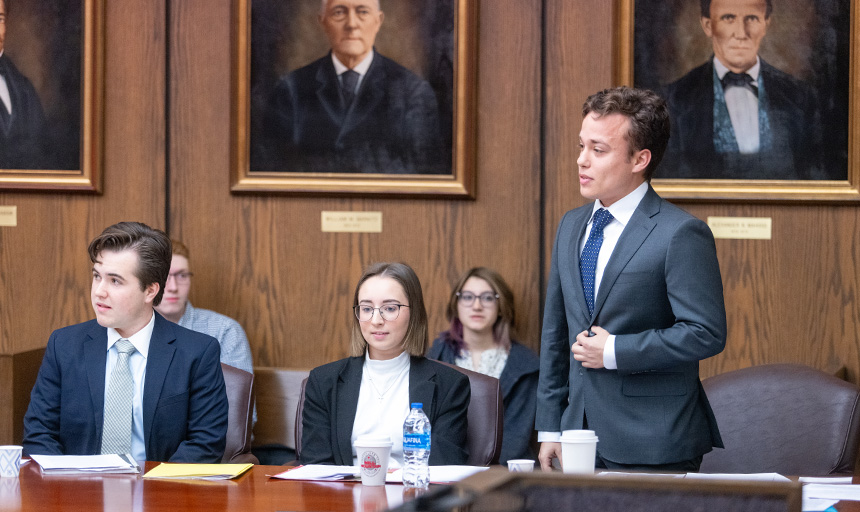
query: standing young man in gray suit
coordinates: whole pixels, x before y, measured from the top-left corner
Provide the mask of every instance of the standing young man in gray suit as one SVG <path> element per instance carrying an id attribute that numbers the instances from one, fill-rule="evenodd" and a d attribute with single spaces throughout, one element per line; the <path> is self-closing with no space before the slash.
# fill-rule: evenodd
<path id="1" fill-rule="evenodd" d="M 698 361 L 722 352 L 726 339 L 726 320 L 721 278 L 712 234 L 706 224 L 660 198 L 648 183 L 666 148 L 670 131 L 666 102 L 650 91 L 621 87 L 602 91 L 590 96 L 584 105 L 577 160 L 581 195 L 595 202 L 567 212 L 559 225 L 553 250 L 542 331 L 536 426 L 541 444 L 539 458 L 543 470 L 550 470 L 553 458 L 561 458 L 560 431 L 588 428 L 598 435 L 597 468 L 697 471 L 704 453 L 722 445 L 716 422 L 699 380 Z"/>

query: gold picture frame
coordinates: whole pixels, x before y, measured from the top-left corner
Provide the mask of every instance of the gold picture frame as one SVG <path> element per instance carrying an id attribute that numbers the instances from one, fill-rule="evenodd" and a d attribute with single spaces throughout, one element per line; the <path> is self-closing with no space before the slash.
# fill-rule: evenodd
<path id="1" fill-rule="evenodd" d="M 252 99 L 259 87 L 252 82 L 252 65 L 253 57 L 252 4 L 260 6 L 271 0 L 234 0 L 234 35 L 231 101 L 231 192 L 236 193 L 265 193 L 328 196 L 361 196 L 447 198 L 475 198 L 477 41 L 478 0 L 449 0 L 446 5 L 453 5 L 453 18 L 441 30 L 453 31 L 453 54 L 448 68 L 454 67 L 450 90 L 443 93 L 434 84 L 434 92 L 440 97 L 450 98 L 448 104 L 440 100 L 440 113 L 444 113 L 444 106 L 451 104 L 449 136 L 451 149 L 450 172 L 433 174 L 407 174 L 380 172 L 349 173 L 339 172 L 315 172 L 304 169 L 255 170 L 251 168 L 252 156 L 252 126 L 259 111 L 259 103 Z M 316 11 L 303 15 L 301 28 L 293 29 L 301 34 L 293 36 L 301 43 L 287 50 L 309 54 L 301 38 L 321 32 L 317 26 L 310 27 L 310 18 L 316 18 Z M 296 57 L 287 69 L 278 69 L 279 77 L 305 63 Z M 428 10 L 441 0 L 425 0 Z M 396 29 L 401 36 L 411 30 L 408 26 Z M 389 1 L 384 8 L 390 9 L 399 5 Z M 413 9 L 406 0 L 401 9 Z M 385 23 L 394 18 L 386 14 Z M 274 82 L 269 75 L 268 82 Z"/>
<path id="2" fill-rule="evenodd" d="M 816 202 L 860 202 L 860 106 L 860 38 L 857 33 L 860 16 L 857 9 L 857 0 L 844 0 L 850 9 L 849 30 L 846 43 L 850 47 L 848 62 L 841 63 L 848 71 L 847 112 L 842 112 L 847 131 L 844 159 L 847 167 L 844 179 L 806 179 L 657 179 L 653 179 L 652 184 L 661 196 L 669 199 L 686 200 L 790 201 L 797 200 Z M 616 0 L 615 25 L 618 31 L 615 38 L 613 80 L 617 85 L 640 85 L 634 76 L 635 60 L 636 23 L 635 16 L 636 0 Z M 784 15 L 789 8 L 784 6 L 774 6 L 773 16 Z M 704 36 L 701 28 L 691 28 L 686 35 L 692 34 Z M 698 2 L 686 2 L 694 5 L 685 9 L 699 9 Z M 798 3 L 807 2 L 813 10 L 811 0 L 797 0 Z M 828 136 L 832 133 L 821 130 L 822 136 Z M 788 33 L 791 27 L 787 27 L 784 32 Z"/>
<path id="3" fill-rule="evenodd" d="M 0 190 L 34 190 L 100 193 L 102 189 L 104 73 L 105 0 L 79 0 L 79 2 L 64 2 L 51 13 L 39 12 L 39 4 L 16 2 L 15 9 L 7 18 L 6 54 L 12 59 L 18 56 L 24 57 L 18 65 L 23 71 L 34 70 L 41 80 L 36 80 L 37 87 L 32 87 L 44 103 L 45 138 L 37 137 L 39 147 L 45 149 L 44 157 L 36 167 L 12 165 L 0 169 Z M 39 36 L 38 41 L 15 41 L 18 35 L 32 38 L 34 34 Z M 11 28 L 18 22 L 31 25 L 16 31 Z M 65 97 L 68 91 L 77 92 L 79 88 L 79 98 Z M 81 46 L 67 49 L 70 41 Z M 80 62 L 68 60 L 79 55 Z"/>

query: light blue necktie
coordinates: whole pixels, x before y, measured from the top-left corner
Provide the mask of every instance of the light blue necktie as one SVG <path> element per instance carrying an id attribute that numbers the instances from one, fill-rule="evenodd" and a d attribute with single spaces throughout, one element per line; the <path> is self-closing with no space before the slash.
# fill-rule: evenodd
<path id="1" fill-rule="evenodd" d="M 101 454 L 125 454 L 131 452 L 132 410 L 134 384 L 129 364 L 130 355 L 136 350 L 132 343 L 126 339 L 121 339 L 115 343 L 118 352 L 118 356 L 111 374 L 105 399 Z"/>
<path id="2" fill-rule="evenodd" d="M 598 257 L 603 240 L 603 230 L 606 225 L 613 220 L 612 215 L 605 209 L 601 208 L 595 212 L 592 222 L 592 227 L 584 249 L 581 255 L 580 262 L 580 270 L 583 289 L 586 301 L 588 307 L 589 315 L 593 314 L 595 305 L 594 299 L 595 281 L 595 277 Z"/>

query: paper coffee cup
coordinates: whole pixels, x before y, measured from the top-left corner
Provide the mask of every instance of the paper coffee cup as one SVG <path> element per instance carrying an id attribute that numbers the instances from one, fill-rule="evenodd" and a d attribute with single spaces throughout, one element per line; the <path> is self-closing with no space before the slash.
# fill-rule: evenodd
<path id="1" fill-rule="evenodd" d="M 564 473 L 573 474 L 593 474 L 595 468 L 596 446 L 598 439 L 593 430 L 567 430 L 562 433 L 561 439 L 562 451 L 562 469 Z"/>
<path id="2" fill-rule="evenodd" d="M 508 468 L 510 472 L 532 472 L 534 468 L 535 461 L 530 459 L 512 459 L 507 461 Z"/>
<path id="3" fill-rule="evenodd" d="M 0 446 L 0 477 L 18 477 L 20 469 L 22 450 L 22 446 L 10 445 Z"/>
<path id="4" fill-rule="evenodd" d="M 354 442 L 363 485 L 374 486 L 380 486 L 384 485 L 389 463 L 390 451 L 392 446 L 392 442 L 388 436 L 361 436 Z"/>

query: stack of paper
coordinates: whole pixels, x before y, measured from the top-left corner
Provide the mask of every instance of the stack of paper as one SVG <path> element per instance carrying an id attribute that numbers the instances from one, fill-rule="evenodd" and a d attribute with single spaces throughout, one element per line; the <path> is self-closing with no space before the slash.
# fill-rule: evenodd
<path id="1" fill-rule="evenodd" d="M 169 463 L 162 463 L 146 473 L 143 478 L 184 479 L 222 480 L 235 478 L 242 474 L 254 466 L 250 463 L 244 464 L 191 464 Z"/>
<path id="2" fill-rule="evenodd" d="M 272 476 L 275 478 L 290 480 L 336 481 L 341 480 L 351 480 L 360 478 L 359 474 L 360 468 L 356 466 L 315 465 L 301 465 Z"/>
<path id="3" fill-rule="evenodd" d="M 141 469 L 130 455 L 104 454 L 106 455 L 88 455 L 84 456 L 66 455 L 32 455 L 31 458 L 39 464 L 42 471 L 47 474 L 71 474 L 84 472 L 91 473 L 139 473 Z"/>

